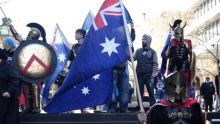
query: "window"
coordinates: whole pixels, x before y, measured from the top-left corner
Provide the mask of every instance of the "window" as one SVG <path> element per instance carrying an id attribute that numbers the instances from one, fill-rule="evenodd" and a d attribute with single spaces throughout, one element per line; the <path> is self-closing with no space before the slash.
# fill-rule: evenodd
<path id="1" fill-rule="evenodd" d="M 204 12 L 203 14 L 204 10 L 203 3 L 200 7 L 200 16 L 204 15 Z"/>
<path id="2" fill-rule="evenodd" d="M 210 9 L 210 4 L 211 6 L 210 1 L 211 0 L 207 0 L 207 11 L 211 10 Z"/>
<path id="3" fill-rule="evenodd" d="M 217 35 L 217 26 L 215 21 L 213 25 L 213 29 L 214 37 L 218 36 Z"/>
<path id="4" fill-rule="evenodd" d="M 216 4 L 215 5 L 215 0 L 211 0 L 211 8 L 214 8 Z"/>
<path id="5" fill-rule="evenodd" d="M 200 18 L 199 17 L 199 10 L 197 9 L 195 13 L 196 19 Z"/>
<path id="6" fill-rule="evenodd" d="M 203 11 L 205 15 L 206 12 L 206 2 L 204 2 L 203 5 Z"/>
<path id="7" fill-rule="evenodd" d="M 220 19 L 216 22 L 217 28 L 217 34 L 220 35 Z"/>
<path id="8" fill-rule="evenodd" d="M 212 39 L 210 37 L 210 26 L 207 27 L 207 33 L 206 31 L 207 37 L 206 36 L 207 39 L 208 40 Z"/>

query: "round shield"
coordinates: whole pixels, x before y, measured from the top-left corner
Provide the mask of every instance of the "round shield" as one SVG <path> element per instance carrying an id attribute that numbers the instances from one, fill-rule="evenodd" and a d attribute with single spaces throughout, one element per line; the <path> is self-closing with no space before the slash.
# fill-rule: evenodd
<path id="1" fill-rule="evenodd" d="M 13 56 L 13 63 L 18 71 L 19 75 L 20 78 L 25 81 L 29 83 L 35 83 L 42 82 L 49 78 L 54 72 L 56 68 L 57 60 L 56 54 L 51 46 L 45 42 L 38 40 L 31 40 L 33 41 L 28 41 L 21 44 L 16 50 Z"/>

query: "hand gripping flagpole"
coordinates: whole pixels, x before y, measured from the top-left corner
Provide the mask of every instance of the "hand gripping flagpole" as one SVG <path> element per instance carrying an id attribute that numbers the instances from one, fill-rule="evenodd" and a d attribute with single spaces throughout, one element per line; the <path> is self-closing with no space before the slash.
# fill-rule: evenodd
<path id="1" fill-rule="evenodd" d="M 128 31 L 127 23 L 125 14 L 124 13 L 124 7 L 122 1 L 123 0 L 118 0 L 120 1 L 120 5 L 122 10 L 122 14 L 123 18 L 124 26 L 126 34 L 127 42 L 129 46 L 129 52 L 130 58 L 132 65 L 133 72 L 136 86 L 138 101 L 140 106 L 140 110 L 141 112 L 145 112 L 144 109 L 140 93 L 140 91 L 138 83 L 136 71 L 136 67 L 134 65 L 134 61 L 132 53 L 131 44 L 132 46 L 130 35 Z"/>

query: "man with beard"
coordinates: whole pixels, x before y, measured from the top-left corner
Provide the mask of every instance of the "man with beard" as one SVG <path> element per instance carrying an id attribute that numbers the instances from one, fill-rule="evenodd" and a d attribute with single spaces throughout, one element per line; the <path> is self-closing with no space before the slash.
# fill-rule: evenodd
<path id="1" fill-rule="evenodd" d="M 144 86 L 145 84 L 149 95 L 150 102 L 150 106 L 152 106 L 156 101 L 154 97 L 153 86 L 153 80 L 156 75 L 157 70 L 158 66 L 158 62 L 157 55 L 156 51 L 150 47 L 152 39 L 153 38 L 149 35 L 145 34 L 142 37 L 142 48 L 137 49 L 134 54 L 134 60 L 137 60 L 137 64 L 136 69 L 137 76 L 140 90 L 140 94 L 142 95 L 142 100 L 143 98 L 144 90 Z"/>

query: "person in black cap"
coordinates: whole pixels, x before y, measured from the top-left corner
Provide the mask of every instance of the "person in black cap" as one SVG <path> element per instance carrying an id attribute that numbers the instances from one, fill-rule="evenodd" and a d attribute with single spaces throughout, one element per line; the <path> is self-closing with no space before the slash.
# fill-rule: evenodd
<path id="1" fill-rule="evenodd" d="M 18 109 L 16 101 L 17 97 L 16 91 L 18 87 L 19 79 L 18 75 L 15 69 L 12 65 L 7 63 L 7 58 L 8 58 L 5 52 L 1 49 L 0 50 L 0 124 L 17 124 L 18 122 L 17 113 Z"/>
<path id="2" fill-rule="evenodd" d="M 204 98 L 205 102 L 205 109 L 206 113 L 208 110 L 208 108 L 211 113 L 213 109 L 213 96 L 215 93 L 215 88 L 213 82 L 210 81 L 210 77 L 207 76 L 205 82 L 201 85 L 200 92 L 201 97 Z"/>

